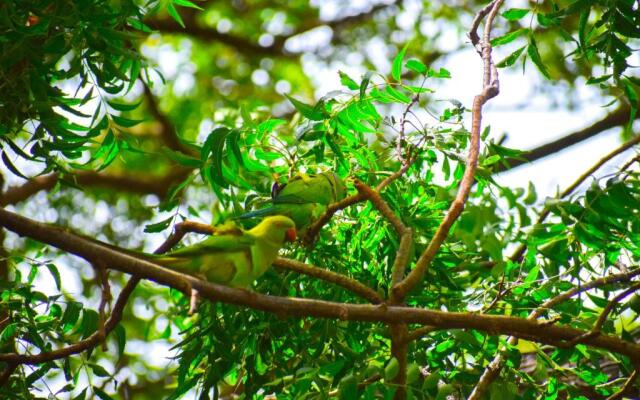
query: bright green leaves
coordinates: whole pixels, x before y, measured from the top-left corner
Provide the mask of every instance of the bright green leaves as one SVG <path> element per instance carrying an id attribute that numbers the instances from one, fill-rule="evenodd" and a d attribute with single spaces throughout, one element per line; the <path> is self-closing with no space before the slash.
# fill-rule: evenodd
<path id="1" fill-rule="evenodd" d="M 397 55 L 394 59 L 392 65 L 392 76 L 396 81 L 401 82 L 402 63 L 407 49 L 409 45 L 410 44 L 406 44 Z"/>
<path id="2" fill-rule="evenodd" d="M 292 104 L 302 115 L 311 120 L 316 121 L 320 121 L 326 118 L 326 114 L 324 110 L 324 106 L 323 102 L 319 102 L 316 106 L 312 106 L 287 95 L 285 95 Z"/>
<path id="3" fill-rule="evenodd" d="M 180 6 L 202 10 L 200 7 L 188 0 L 170 0 L 167 5 L 167 11 L 170 16 L 183 28 L 185 28 L 185 25 L 176 7 L 176 6 Z"/>
<path id="4" fill-rule="evenodd" d="M 500 14 L 504 17 L 504 18 L 510 21 L 516 21 L 524 17 L 528 14 L 530 10 L 526 9 L 514 8 L 507 10 Z"/>

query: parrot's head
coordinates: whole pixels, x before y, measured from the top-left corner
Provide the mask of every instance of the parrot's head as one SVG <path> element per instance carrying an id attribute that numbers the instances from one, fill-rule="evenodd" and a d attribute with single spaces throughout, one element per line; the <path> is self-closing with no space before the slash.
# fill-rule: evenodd
<path id="1" fill-rule="evenodd" d="M 272 216 L 269 216 L 264 218 L 259 225 L 251 230 L 256 230 L 268 236 L 281 243 L 285 241 L 296 241 L 296 227 L 294 221 L 287 216 L 279 215 Z"/>

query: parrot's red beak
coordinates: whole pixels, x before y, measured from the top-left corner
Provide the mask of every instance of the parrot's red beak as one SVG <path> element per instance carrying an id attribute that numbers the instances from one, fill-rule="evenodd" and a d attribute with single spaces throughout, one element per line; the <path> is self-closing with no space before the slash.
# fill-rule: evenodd
<path id="1" fill-rule="evenodd" d="M 295 228 L 291 228 L 286 231 L 285 236 L 288 241 L 293 242 L 295 241 L 297 237 Z"/>

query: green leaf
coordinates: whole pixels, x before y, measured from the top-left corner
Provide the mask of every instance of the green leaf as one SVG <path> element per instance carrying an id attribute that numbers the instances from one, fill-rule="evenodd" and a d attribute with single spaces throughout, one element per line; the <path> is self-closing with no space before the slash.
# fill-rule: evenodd
<path id="1" fill-rule="evenodd" d="M 405 65 L 408 69 L 423 75 L 427 74 L 428 69 L 425 64 L 423 64 L 420 60 L 411 59 L 407 61 Z"/>
<path id="2" fill-rule="evenodd" d="M 373 72 L 371 71 L 367 71 L 363 76 L 362 81 L 360 85 L 360 100 L 364 100 L 369 83 L 373 74 Z"/>
<path id="3" fill-rule="evenodd" d="M 141 100 L 140 102 L 131 104 L 121 103 L 114 101 L 109 101 L 108 99 L 107 104 L 108 102 L 109 106 L 116 110 L 125 112 L 126 111 L 131 111 L 136 109 L 141 103 Z M 125 126 L 127 125 L 122 125 Z"/>
<path id="4" fill-rule="evenodd" d="M 510 21 L 514 21 L 518 20 L 522 18 L 528 14 L 530 10 L 529 9 L 513 8 L 506 11 L 501 14 L 504 18 Z"/>
<path id="5" fill-rule="evenodd" d="M 50 263 L 47 263 L 46 266 L 53 278 L 57 288 L 57 290 L 61 290 L 61 279 L 60 274 L 57 268 L 54 264 Z"/>
<path id="6" fill-rule="evenodd" d="M 385 88 L 384 92 L 387 94 L 396 101 L 402 103 L 409 104 L 411 101 L 411 99 L 403 93 L 389 85 Z"/>
<path id="7" fill-rule="evenodd" d="M 102 400 L 114 400 L 114 399 L 101 389 L 99 387 L 93 386 L 92 389 L 97 396 Z"/>
<path id="8" fill-rule="evenodd" d="M 490 41 L 492 46 L 496 47 L 513 42 L 516 39 L 529 31 L 530 30 L 526 28 L 523 28 L 510 32 L 502 36 L 494 38 Z"/>
<path id="9" fill-rule="evenodd" d="M 176 8 L 175 7 L 173 2 L 169 2 L 167 6 L 167 11 L 172 18 L 183 28 L 185 28 L 185 25 L 183 21 Z"/>
<path id="10" fill-rule="evenodd" d="M 340 78 L 341 84 L 351 90 L 357 90 L 359 89 L 359 85 L 351 78 L 345 73 L 342 71 L 338 71 Z"/>
<path id="11" fill-rule="evenodd" d="M 88 365 L 91 369 L 94 374 L 99 377 L 107 377 L 112 375 L 105 369 L 105 368 L 98 364 L 94 363 L 89 363 Z"/>
<path id="12" fill-rule="evenodd" d="M 203 8 L 202 8 L 188 0 L 173 0 L 173 3 L 180 6 L 198 9 L 199 10 L 203 10 Z"/>
<path id="13" fill-rule="evenodd" d="M 91 309 L 83 309 L 83 316 L 81 324 L 82 338 L 85 339 L 94 333 L 98 328 L 98 323 L 99 317 L 97 312 Z"/>
<path id="14" fill-rule="evenodd" d="M 508 56 L 496 64 L 496 67 L 501 68 L 512 66 L 517 60 L 523 52 L 527 46 L 523 46 L 516 50 Z"/>
<path id="15" fill-rule="evenodd" d="M 118 353 L 121 358 L 124 353 L 127 339 L 126 338 L 126 333 L 125 329 L 122 324 L 118 324 L 114 330 L 115 335 L 118 347 Z"/>
<path id="16" fill-rule="evenodd" d="M 535 39 L 531 36 L 529 45 L 527 47 L 527 53 L 532 61 L 537 67 L 538 69 L 543 75 L 546 79 L 551 79 L 549 73 L 540 56 L 537 45 Z"/>
<path id="17" fill-rule="evenodd" d="M 13 339 L 14 335 L 17 333 L 19 324 L 14 322 L 15 323 L 11 323 L 7 324 L 0 334 L 0 343 L 6 343 Z"/>
<path id="18" fill-rule="evenodd" d="M 441 68 L 437 71 L 434 70 L 430 68 L 428 71 L 427 76 L 430 77 L 438 78 L 447 79 L 451 78 L 451 72 L 444 68 Z"/>
<path id="19" fill-rule="evenodd" d="M 384 378 L 387 382 L 392 380 L 396 377 L 399 372 L 400 366 L 398 361 L 396 357 L 392 357 L 387 364 L 384 369 Z"/>
<path id="20" fill-rule="evenodd" d="M 62 317 L 63 332 L 67 333 L 76 325 L 81 311 L 83 306 L 81 302 L 72 301 L 68 303 L 64 313 Z"/>
<path id="21" fill-rule="evenodd" d="M 30 179 L 27 177 L 19 171 L 11 161 L 7 155 L 6 151 L 2 151 L 2 159 L 6 167 L 14 174 L 25 179 Z"/>
<path id="22" fill-rule="evenodd" d="M 402 63 L 407 49 L 409 44 L 408 42 L 400 51 L 396 56 L 393 61 L 392 66 L 392 77 L 399 82 L 401 82 Z"/>
<path id="23" fill-rule="evenodd" d="M 203 160 L 210 160 L 210 166 L 208 169 L 208 175 L 213 180 L 209 183 L 215 183 L 222 187 L 228 187 L 227 183 L 223 176 L 222 169 L 223 158 L 224 156 L 223 151 L 227 136 L 232 132 L 229 128 L 224 127 L 220 127 L 213 130 L 206 139 L 201 152 L 201 156 Z"/>
<path id="24" fill-rule="evenodd" d="M 300 101 L 292 97 L 285 94 L 285 96 L 300 113 L 307 118 L 311 120 L 318 121 L 325 120 L 326 116 L 321 107 L 315 107 Z"/>
<path id="25" fill-rule="evenodd" d="M 173 215 L 163 220 L 156 223 L 145 225 L 144 232 L 149 233 L 155 233 L 160 232 L 168 228 L 175 217 Z"/>

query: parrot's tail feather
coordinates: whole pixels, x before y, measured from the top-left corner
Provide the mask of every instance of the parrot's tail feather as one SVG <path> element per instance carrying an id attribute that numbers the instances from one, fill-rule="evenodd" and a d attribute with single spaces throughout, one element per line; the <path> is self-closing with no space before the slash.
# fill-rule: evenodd
<path id="1" fill-rule="evenodd" d="M 275 208 L 271 207 L 270 207 L 262 209 L 256 210 L 242 214 L 238 216 L 234 217 L 234 219 L 247 219 L 267 216 L 273 214 Z"/>

